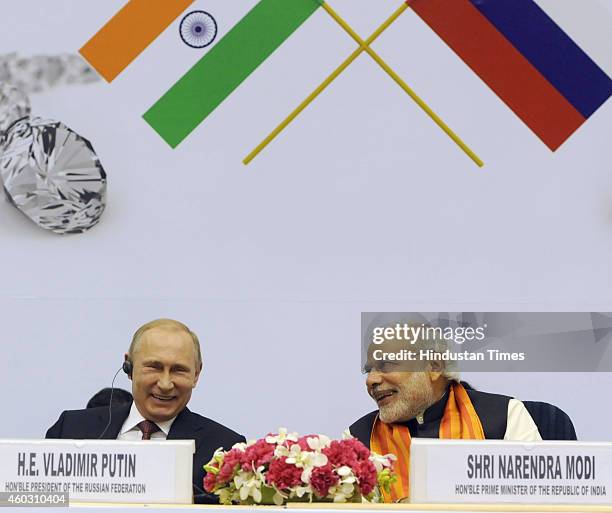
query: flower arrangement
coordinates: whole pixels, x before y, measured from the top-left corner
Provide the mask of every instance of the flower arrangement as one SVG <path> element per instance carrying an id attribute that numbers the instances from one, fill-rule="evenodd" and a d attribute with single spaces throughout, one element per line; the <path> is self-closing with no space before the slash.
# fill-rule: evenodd
<path id="1" fill-rule="evenodd" d="M 222 504 L 272 504 L 281 505 L 287 502 L 360 502 L 364 499 L 373 502 L 379 502 L 381 488 L 388 491 L 395 478 L 392 472 L 393 455 L 382 456 L 371 452 L 358 440 L 346 434 L 342 440 L 333 440 L 323 435 L 311 435 L 299 437 L 297 433 L 289 433 L 282 427 L 277 434 L 270 434 L 264 438 L 234 445 L 230 451 L 217 450 L 208 464 L 203 467 L 207 473 L 204 480 L 204 487 L 207 492 L 217 494 Z"/>

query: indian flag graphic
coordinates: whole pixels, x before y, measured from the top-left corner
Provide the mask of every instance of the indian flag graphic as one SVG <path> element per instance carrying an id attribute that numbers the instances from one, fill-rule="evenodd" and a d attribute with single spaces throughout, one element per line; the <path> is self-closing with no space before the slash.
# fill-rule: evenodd
<path id="1" fill-rule="evenodd" d="M 409 0 L 398 3 L 397 18 L 405 10 L 411 11 L 447 45 L 448 50 L 461 59 L 538 138 L 554 152 L 608 100 L 612 92 L 612 81 L 606 72 L 587 52 L 597 54 L 597 59 L 609 59 L 609 38 L 605 39 L 608 51 L 593 43 L 593 34 L 604 34 L 611 15 L 596 13 L 596 0 L 586 0 L 579 5 L 571 0 Z M 272 133 L 245 162 L 251 158 L 274 138 L 362 52 L 367 53 L 479 166 L 483 164 L 460 138 L 439 118 L 369 45 L 396 19 L 391 20 L 368 39 L 361 38 L 330 5 L 322 0 L 260 0 L 143 114 L 143 118 L 172 148 L 176 147 L 223 102 L 266 60 L 319 9 L 327 12 L 358 45 L 357 50 L 292 113 Z M 193 4 L 193 0 L 131 0 L 82 47 L 81 53 L 109 82 L 116 78 L 165 30 Z M 406 34 L 406 44 L 410 45 L 410 34 Z"/>

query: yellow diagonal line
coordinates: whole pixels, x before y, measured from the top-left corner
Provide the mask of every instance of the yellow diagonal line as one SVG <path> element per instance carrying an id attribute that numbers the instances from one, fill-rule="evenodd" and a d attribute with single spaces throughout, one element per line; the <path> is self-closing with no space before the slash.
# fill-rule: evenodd
<path id="1" fill-rule="evenodd" d="M 430 117 L 479 167 L 483 167 L 483 162 L 448 126 L 383 60 L 369 45 L 374 41 L 409 7 L 404 3 L 364 42 L 355 31 L 326 3 L 322 1 L 321 4 L 328 13 L 360 46 L 327 78 L 283 121 L 242 161 L 245 165 L 249 163 L 320 94 L 365 50 L 381 67 Z"/>
<path id="2" fill-rule="evenodd" d="M 373 49 L 371 49 L 368 43 L 363 41 L 360 37 L 325 1 L 321 5 L 341 27 L 359 44 L 361 49 L 368 53 L 376 62 L 417 104 L 422 109 L 479 167 L 483 167 L 483 162 L 462 140 L 458 135 L 454 133 L 438 115 L 405 83 L 401 77 L 395 73 Z"/>
<path id="3" fill-rule="evenodd" d="M 364 43 L 365 44 L 356 50 L 331 74 L 283 121 L 243 160 L 244 165 L 248 164 L 285 128 L 330 84 L 363 52 L 365 46 L 370 44 L 374 41 L 404 12 L 408 7 L 406 3 L 402 3 L 401 7 L 396 10 Z"/>

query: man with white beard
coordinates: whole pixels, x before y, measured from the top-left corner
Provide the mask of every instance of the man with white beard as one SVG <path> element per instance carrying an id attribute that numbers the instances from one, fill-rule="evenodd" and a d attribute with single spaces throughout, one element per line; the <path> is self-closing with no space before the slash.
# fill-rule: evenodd
<path id="1" fill-rule="evenodd" d="M 397 361 L 381 360 L 374 357 L 376 351 L 400 354 L 406 344 L 396 340 L 387 340 L 382 344 L 370 345 L 364 370 L 367 374 L 366 385 L 368 393 L 378 405 L 378 409 L 366 415 L 351 425 L 349 429 L 352 434 L 372 450 L 380 454 L 393 453 L 397 458 L 395 472 L 398 478 L 389 493 L 383 493 L 385 502 L 399 501 L 409 496 L 409 465 L 410 443 L 412 437 L 455 439 L 499 439 L 521 441 L 531 441 L 542 440 L 537 426 L 521 401 L 506 396 L 482 392 L 464 387 L 450 363 L 442 360 L 426 361 Z M 417 341 L 415 349 L 427 348 L 439 352 L 445 352 L 444 343 Z"/>

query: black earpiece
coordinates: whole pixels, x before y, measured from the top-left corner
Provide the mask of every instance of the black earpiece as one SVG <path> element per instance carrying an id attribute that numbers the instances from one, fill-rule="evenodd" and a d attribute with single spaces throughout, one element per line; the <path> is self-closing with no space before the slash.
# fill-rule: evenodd
<path id="1" fill-rule="evenodd" d="M 121 370 L 127 373 L 131 373 L 132 369 L 132 365 L 131 361 L 127 360 L 122 364 L 124 365 L 116 371 L 111 383 L 111 390 L 109 399 L 108 410 L 109 419 L 104 429 L 98 439 L 102 439 L 107 431 L 111 424 L 112 418 L 112 404 L 114 388 L 114 383 L 117 376 Z"/>
<path id="2" fill-rule="evenodd" d="M 133 365 L 131 361 L 129 360 L 125 360 L 122 367 L 123 371 L 129 376 L 133 375 L 132 374 L 133 369 Z"/>

